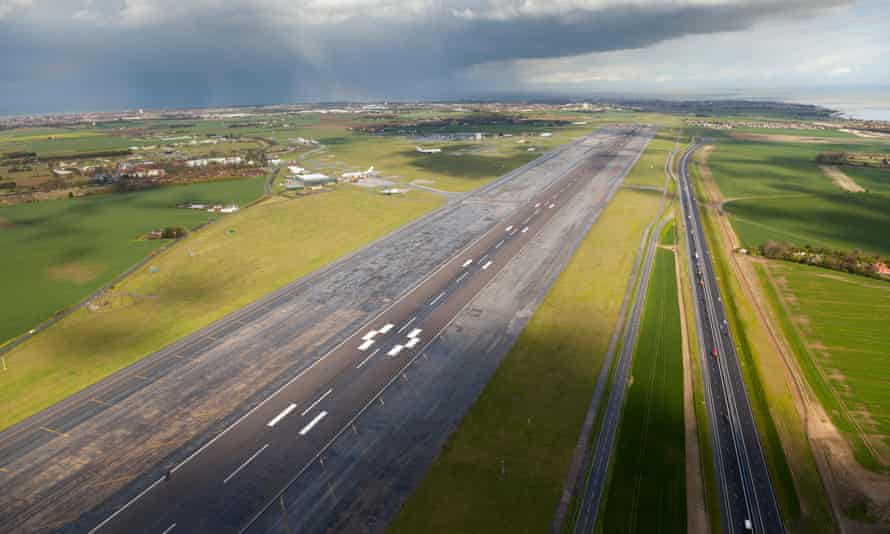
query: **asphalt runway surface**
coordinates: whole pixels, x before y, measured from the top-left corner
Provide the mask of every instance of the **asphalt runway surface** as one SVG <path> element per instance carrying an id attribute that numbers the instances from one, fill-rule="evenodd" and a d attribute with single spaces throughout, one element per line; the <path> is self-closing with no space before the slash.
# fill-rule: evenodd
<path id="1" fill-rule="evenodd" d="M 312 464 L 377 399 L 380 392 L 404 374 L 405 365 L 420 354 L 466 305 L 584 184 L 569 172 L 583 162 L 596 157 L 608 164 L 627 130 L 614 129 L 556 150 L 449 206 L 217 323 L 0 435 L 2 529 L 87 531 L 101 525 L 103 531 L 233 531 L 250 522 L 280 490 Z M 209 389 L 222 397 L 211 403 L 192 401 L 200 408 L 213 407 L 211 423 L 194 429 L 195 412 L 188 402 Z M 178 422 L 158 445 L 152 441 L 166 420 Z M 271 354 L 281 354 L 284 364 L 270 372 Z M 339 307 L 344 298 L 360 302 L 344 313 Z M 159 415 L 160 406 L 184 408 Z M 315 337 L 288 329 L 303 326 Z M 135 421 L 128 409 L 145 410 Z M 208 361 L 183 369 L 209 353 Z M 263 364 L 253 368 L 246 362 L 262 359 Z M 151 447 L 139 448 L 141 435 Z M 118 469 L 124 477 L 108 479 Z"/>
<path id="2" fill-rule="evenodd" d="M 689 161 L 698 146 L 694 146 L 683 155 L 680 161 L 680 193 L 693 293 L 706 402 L 720 496 L 724 532 L 747 532 L 745 522 L 750 521 L 753 532 L 782 533 L 784 528 L 744 384 L 732 334 L 726 320 L 726 314 L 689 176 Z"/>

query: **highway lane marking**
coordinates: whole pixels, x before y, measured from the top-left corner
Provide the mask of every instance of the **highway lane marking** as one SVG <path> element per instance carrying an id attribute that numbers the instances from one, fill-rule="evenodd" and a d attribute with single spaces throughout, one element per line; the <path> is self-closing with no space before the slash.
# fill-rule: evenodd
<path id="1" fill-rule="evenodd" d="M 39 428 L 48 432 L 65 437 L 68 437 L 68 434 L 51 428 L 44 426 L 39 427 Z"/>
<path id="2" fill-rule="evenodd" d="M 434 306 L 441 298 L 445 296 L 446 293 L 447 292 L 443 291 L 433 299 L 429 304 L 429 306 Z"/>
<path id="3" fill-rule="evenodd" d="M 416 338 L 422 331 L 422 329 L 416 328 L 415 327 L 408 335 L 407 333 L 407 337 L 412 338 Z"/>
<path id="4" fill-rule="evenodd" d="M 506 241 L 502 239 L 495 245 L 495 249 L 499 249 L 505 242 Z"/>
<path id="5" fill-rule="evenodd" d="M 398 344 L 393 347 L 392 348 L 387 354 L 391 357 L 397 356 L 404 348 L 404 346 L 400 344 Z"/>
<path id="6" fill-rule="evenodd" d="M 328 396 L 332 393 L 332 388 L 331 388 L 323 394 L 307 408 L 302 412 L 301 411 L 301 416 L 305 416 L 322 401 Z"/>
<path id="7" fill-rule="evenodd" d="M 361 361 L 356 367 L 358 369 L 362 368 L 370 359 L 380 351 L 380 348 L 377 348 Z"/>
<path id="8" fill-rule="evenodd" d="M 469 273 L 467 272 L 465 272 L 459 276 L 456 280 L 456 284 L 457 282 L 459 284 L 465 277 L 469 275 Z"/>
<path id="9" fill-rule="evenodd" d="M 235 476 L 242 470 L 270 445 L 266 443 L 252 455 L 246 460 L 237 468 L 223 480 L 224 485 Z"/>
<path id="10" fill-rule="evenodd" d="M 390 323 L 388 323 L 382 327 L 379 331 L 380 333 L 385 334 L 389 332 L 394 326 L 394 324 Z"/>
<path id="11" fill-rule="evenodd" d="M 161 533 L 164 534 L 168 534 L 174 530 L 177 525 L 176 523 L 173 523 L 166 529 Z"/>
<path id="12" fill-rule="evenodd" d="M 363 342 L 364 341 L 372 340 L 372 339 L 379 333 L 375 330 L 372 330 L 368 332 L 362 337 Z"/>
<path id="13" fill-rule="evenodd" d="M 326 416 L 328 412 L 322 410 L 316 417 L 300 430 L 299 435 L 304 436 L 310 432 L 315 425 L 322 420 Z"/>
<path id="14" fill-rule="evenodd" d="M 414 316 L 408 320 L 397 332 L 397 333 L 401 333 L 406 329 L 416 320 L 416 316 Z"/>
<path id="15" fill-rule="evenodd" d="M 291 403 L 281 412 L 275 417 L 267 423 L 267 427 L 273 427 L 285 417 L 293 411 L 297 406 L 295 403 Z"/>
<path id="16" fill-rule="evenodd" d="M 491 263 L 493 262 L 489 261 L 482 266 L 482 270 L 486 270 L 486 269 L 493 264 Z"/>
<path id="17" fill-rule="evenodd" d="M 363 351 L 367 350 L 374 342 L 374 340 L 370 339 L 358 346 L 358 350 Z"/>
<path id="18" fill-rule="evenodd" d="M 473 260 L 471 259 L 467 259 L 462 265 L 463 268 L 465 268 L 472 264 L 473 262 Z"/>
<path id="19" fill-rule="evenodd" d="M 528 232 L 529 229 L 527 225 L 526 227 L 524 227 L 521 231 L 521 233 L 524 233 Z"/>

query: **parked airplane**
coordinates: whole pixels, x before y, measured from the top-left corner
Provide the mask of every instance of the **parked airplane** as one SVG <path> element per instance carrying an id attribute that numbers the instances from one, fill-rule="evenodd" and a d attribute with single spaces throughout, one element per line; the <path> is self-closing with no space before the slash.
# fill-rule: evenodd
<path id="1" fill-rule="evenodd" d="M 374 167 L 372 166 L 365 171 L 349 172 L 342 174 L 342 178 L 348 179 L 352 179 L 365 178 L 369 176 L 374 174 Z"/>

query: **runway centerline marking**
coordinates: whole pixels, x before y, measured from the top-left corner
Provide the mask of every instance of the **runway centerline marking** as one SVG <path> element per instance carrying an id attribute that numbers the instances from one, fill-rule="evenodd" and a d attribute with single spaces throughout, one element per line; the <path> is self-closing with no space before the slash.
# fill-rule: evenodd
<path id="1" fill-rule="evenodd" d="M 380 351 L 380 348 L 377 348 L 361 361 L 356 367 L 358 369 L 362 368 L 372 357 Z"/>
<path id="2" fill-rule="evenodd" d="M 252 455 L 230 474 L 224 479 L 223 483 L 225 484 L 235 476 L 242 470 L 270 445 L 266 443 Z"/>
<path id="3" fill-rule="evenodd" d="M 285 417 L 293 411 L 297 406 L 295 403 L 291 403 L 281 412 L 275 417 L 267 423 L 267 427 L 273 427 Z"/>
<path id="4" fill-rule="evenodd" d="M 175 523 L 173 523 L 166 529 L 161 533 L 164 534 L 168 534 L 174 530 L 177 524 Z"/>
<path id="5" fill-rule="evenodd" d="M 456 280 L 456 284 L 457 282 L 459 284 L 465 277 L 469 275 L 469 273 L 467 272 L 465 272 L 459 276 Z"/>
<path id="6" fill-rule="evenodd" d="M 329 389 L 317 399 L 307 408 L 302 412 L 301 411 L 301 416 L 305 416 L 322 401 L 328 396 L 332 393 L 332 388 Z"/>
<path id="7" fill-rule="evenodd" d="M 491 263 L 493 262 L 489 261 L 482 266 L 482 270 L 486 270 L 486 269 L 493 264 Z"/>
<path id="8" fill-rule="evenodd" d="M 401 333 L 406 329 L 416 320 L 416 316 L 412 316 L 397 332 L 397 333 Z"/>
<path id="9" fill-rule="evenodd" d="M 299 435 L 304 436 L 310 432 L 315 425 L 322 420 L 326 416 L 328 412 L 322 411 L 317 415 L 305 426 L 300 430 Z"/>
<path id="10" fill-rule="evenodd" d="M 505 242 L 506 241 L 502 239 L 495 245 L 495 249 L 499 249 Z"/>
<path id="11" fill-rule="evenodd" d="M 429 306 L 434 306 L 441 298 L 445 296 L 446 292 L 447 291 L 443 291 L 433 299 L 429 304 Z"/>

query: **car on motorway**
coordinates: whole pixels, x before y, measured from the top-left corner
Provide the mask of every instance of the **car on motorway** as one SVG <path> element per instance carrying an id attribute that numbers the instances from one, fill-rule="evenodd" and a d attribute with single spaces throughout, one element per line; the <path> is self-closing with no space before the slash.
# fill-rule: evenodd
<path id="1" fill-rule="evenodd" d="M 716 361 L 718 354 L 716 347 L 712 347 L 711 354 L 711 355 Z"/>
<path id="2" fill-rule="evenodd" d="M 745 530 L 749 532 L 753 532 L 753 527 L 752 523 L 750 519 L 745 519 L 744 524 Z"/>

